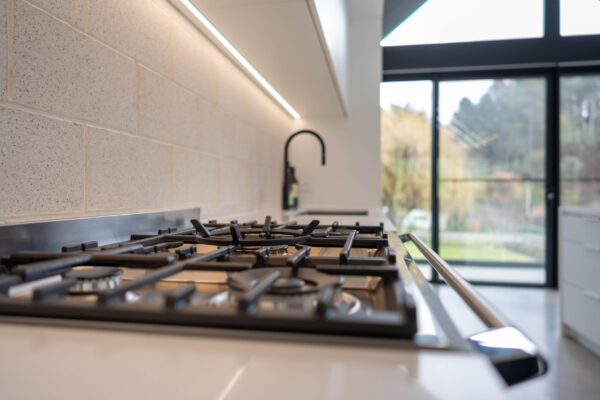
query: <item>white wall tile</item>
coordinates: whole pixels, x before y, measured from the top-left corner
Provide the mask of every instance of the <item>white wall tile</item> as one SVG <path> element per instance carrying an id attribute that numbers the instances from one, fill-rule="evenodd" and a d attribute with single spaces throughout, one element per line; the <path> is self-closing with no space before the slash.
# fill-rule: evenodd
<path id="1" fill-rule="evenodd" d="M 257 153 L 257 162 L 261 165 L 268 166 L 283 165 L 283 146 L 279 147 L 275 137 L 276 136 L 266 131 L 258 132 Z"/>
<path id="2" fill-rule="evenodd" d="M 248 181 L 247 185 L 248 189 L 247 197 L 248 201 L 253 203 L 257 203 L 259 199 L 260 187 L 261 181 L 260 177 L 262 172 L 260 167 L 252 165 L 248 165 L 250 166 L 246 166 L 246 172 Z"/>
<path id="3" fill-rule="evenodd" d="M 234 145 L 234 156 L 241 160 L 253 162 L 257 162 L 257 154 L 259 138 L 255 128 L 251 126 L 247 123 L 242 121 L 238 121 L 235 126 Z"/>
<path id="4" fill-rule="evenodd" d="M 202 221 L 207 221 L 212 219 L 216 219 L 220 221 L 227 221 L 234 217 L 233 208 L 232 204 L 219 204 L 215 205 L 201 206 L 201 215 Z"/>
<path id="5" fill-rule="evenodd" d="M 204 99 L 214 103 L 217 99 L 219 77 L 219 69 L 218 67 L 224 58 L 221 52 L 201 33 L 194 27 L 182 18 L 174 24 L 172 35 L 173 59 L 173 74 L 175 81 L 197 93 Z"/>
<path id="6" fill-rule="evenodd" d="M 241 215 L 254 218 L 269 208 L 279 208 L 281 168 L 271 168 L 281 164 L 283 138 L 291 132 L 292 121 L 280 107 L 165 0 L 15 0 L 14 65 L 14 95 L 8 100 L 6 78 L 9 1 L 0 1 L 0 99 L 10 101 L 12 109 L 28 109 L 32 112 L 0 111 L 0 183 L 4 189 L 0 196 L 0 217 L 7 221 L 31 220 L 39 216 L 74 216 L 200 206 L 204 217 L 232 218 Z"/>
<path id="7" fill-rule="evenodd" d="M 63 20 L 82 30 L 86 30 L 86 25 L 88 9 L 88 0 L 29 0 L 29 2 L 36 5 L 52 14 L 58 18 Z"/>
<path id="8" fill-rule="evenodd" d="M 25 3 L 16 1 L 14 42 L 15 54 L 15 100 L 20 103 L 56 113 L 61 116 L 85 119 L 109 126 L 133 131 L 135 127 L 135 66 L 133 62 Z"/>
<path id="9" fill-rule="evenodd" d="M 248 179 L 245 164 L 239 161 L 232 159 L 222 160 L 219 166 L 219 202 L 225 204 L 229 204 L 242 202 L 248 195 Z"/>
<path id="10" fill-rule="evenodd" d="M 234 65 L 227 60 L 221 60 L 219 67 L 220 72 L 218 77 L 219 83 L 219 87 L 217 103 L 222 109 L 226 109 L 230 113 L 244 119 L 249 115 L 249 87 L 254 84 L 249 82 L 249 78 Z"/>
<path id="11" fill-rule="evenodd" d="M 200 134 L 200 148 L 206 151 L 227 156 L 233 156 L 235 124 L 235 118 L 221 110 L 220 108 L 200 99 L 199 98 L 198 105 L 199 109 L 198 113 Z"/>
<path id="12" fill-rule="evenodd" d="M 135 138 L 97 129 L 90 129 L 88 133 L 87 188 L 87 206 L 89 210 L 122 209 L 143 209 L 167 207 L 171 190 L 171 146 L 157 144 L 141 138 Z"/>
<path id="13" fill-rule="evenodd" d="M 168 142 L 193 147 L 198 147 L 200 143 L 200 121 L 198 111 L 198 98 L 190 92 L 166 79 L 144 68 L 139 68 L 139 131 L 142 135 Z"/>
<path id="14" fill-rule="evenodd" d="M 173 20 L 177 15 L 171 4 L 163 0 L 90 0 L 90 14 L 89 31 L 91 35 L 134 58 L 150 68 L 171 77 L 170 46 L 170 33 L 173 27 Z"/>
<path id="15" fill-rule="evenodd" d="M 258 174 L 259 183 L 258 202 L 261 207 L 268 208 L 276 208 L 281 207 L 281 200 L 283 183 L 282 182 L 282 173 L 273 168 L 261 167 Z"/>
<path id="16" fill-rule="evenodd" d="M 218 182 L 219 160 L 215 157 L 210 156 L 191 150 L 175 148 L 173 151 L 173 195 L 172 202 L 175 207 L 186 206 L 198 206 L 203 207 L 218 203 Z"/>
<path id="17" fill-rule="evenodd" d="M 79 212 L 83 211 L 84 179 L 84 143 L 83 128 L 75 124 L 46 118 L 24 112 L 0 108 L 0 180 L 2 187 L 0 191 L 0 217 L 71 212 Z"/>

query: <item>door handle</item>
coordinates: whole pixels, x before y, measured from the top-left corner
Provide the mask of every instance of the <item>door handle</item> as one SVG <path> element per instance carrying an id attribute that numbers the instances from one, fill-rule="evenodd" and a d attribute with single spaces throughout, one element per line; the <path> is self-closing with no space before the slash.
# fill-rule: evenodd
<path id="1" fill-rule="evenodd" d="M 583 245 L 584 249 L 593 252 L 600 252 L 600 246 L 587 245 Z"/>
<path id="2" fill-rule="evenodd" d="M 590 290 L 586 289 L 583 292 L 584 294 L 592 299 L 597 301 L 600 302 L 600 295 Z"/>

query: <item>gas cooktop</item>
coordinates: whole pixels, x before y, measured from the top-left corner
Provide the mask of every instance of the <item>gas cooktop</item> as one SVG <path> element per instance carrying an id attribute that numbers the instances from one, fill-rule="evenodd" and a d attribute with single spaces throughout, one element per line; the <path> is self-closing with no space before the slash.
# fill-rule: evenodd
<path id="1" fill-rule="evenodd" d="M 95 241 L 64 245 L 60 251 L 23 250 L 14 252 L 1 260 L 0 293 L 0 315 L 125 322 L 168 325 L 212 327 L 412 339 L 417 329 L 416 309 L 410 294 L 405 289 L 396 264 L 396 255 L 381 224 L 377 226 L 331 224 L 322 226 L 317 219 L 304 226 L 293 222 L 280 224 L 267 216 L 263 221 L 229 222 L 191 220 L 185 229 L 164 227 L 154 234 L 131 234 L 129 240 L 100 245 Z"/>

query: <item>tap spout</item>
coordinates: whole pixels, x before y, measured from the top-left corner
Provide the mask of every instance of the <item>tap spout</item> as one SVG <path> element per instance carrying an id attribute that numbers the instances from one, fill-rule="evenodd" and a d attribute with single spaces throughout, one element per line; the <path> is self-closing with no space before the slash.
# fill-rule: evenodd
<path id="1" fill-rule="evenodd" d="M 319 134 L 311 130 L 301 130 L 296 132 L 290 136 L 287 140 L 285 144 L 284 157 L 284 165 L 288 167 L 288 153 L 290 142 L 297 136 L 304 133 L 313 135 L 318 139 L 321 145 L 322 155 L 322 159 L 321 161 L 322 165 L 326 165 L 326 148 L 325 144 L 323 140 Z"/>
<path id="2" fill-rule="evenodd" d="M 301 134 L 310 134 L 316 137 L 319 141 L 321 145 L 321 151 L 322 155 L 321 160 L 321 164 L 324 165 L 326 164 L 326 147 L 324 141 L 319 134 L 311 130 L 301 130 L 292 134 L 287 140 L 285 144 L 284 153 L 284 177 L 283 200 L 283 209 L 288 209 L 290 208 L 288 200 L 289 198 L 289 194 L 288 169 L 290 168 L 289 164 L 288 157 L 289 146 L 292 140 L 297 136 Z"/>

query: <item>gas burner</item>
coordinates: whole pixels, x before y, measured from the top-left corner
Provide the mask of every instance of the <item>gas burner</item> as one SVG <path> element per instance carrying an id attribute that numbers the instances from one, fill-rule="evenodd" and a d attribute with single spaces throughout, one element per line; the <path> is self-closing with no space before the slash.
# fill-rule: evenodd
<path id="1" fill-rule="evenodd" d="M 266 293 L 284 295 L 300 295 L 319 292 L 329 286 L 338 287 L 343 283 L 343 278 L 339 275 L 329 275 L 306 268 L 296 269 L 289 267 L 282 267 L 278 268 L 264 268 L 254 269 L 228 274 L 228 278 L 227 283 L 232 289 L 240 291 L 246 291 L 250 290 L 267 275 L 277 271 L 281 274 L 277 278 L 267 291 Z"/>
<path id="2" fill-rule="evenodd" d="M 314 220 L 302 230 L 296 229 L 286 229 L 285 225 L 277 227 L 273 226 L 270 216 L 267 216 L 262 227 L 253 227 L 254 224 L 249 223 L 240 225 L 234 220 L 229 226 L 210 229 L 197 220 L 192 220 L 192 224 L 200 236 L 196 239 L 196 243 L 220 246 L 227 246 L 234 245 L 242 247 L 261 247 L 288 246 L 300 244 L 308 241 L 312 232 L 319 226 L 319 220 Z"/>
<path id="3" fill-rule="evenodd" d="M 269 255 L 283 255 L 287 253 L 288 245 L 281 245 L 277 246 L 247 246 L 236 250 L 236 253 L 243 254 L 253 254 L 257 252 L 264 250 L 262 249 L 267 249 Z"/>
<path id="4" fill-rule="evenodd" d="M 75 279 L 76 283 L 69 290 L 69 294 L 94 294 L 109 289 L 117 287 L 121 281 L 122 270 L 115 267 L 84 267 L 71 270 L 65 274 L 65 278 L 71 279 Z"/>
<path id="5" fill-rule="evenodd" d="M 318 306 L 318 293 L 310 293 L 299 295 L 293 295 L 268 293 L 260 297 L 257 303 L 257 309 L 266 311 L 275 310 L 285 312 L 307 312 L 314 313 Z M 361 300 L 352 294 L 344 292 L 339 287 L 335 292 L 331 302 L 331 309 L 340 314 L 347 315 L 351 315 L 356 313 L 363 308 Z M 230 291 L 226 291 L 218 294 L 209 299 L 208 304 L 214 307 L 236 307 L 240 296 L 242 292 Z"/>

